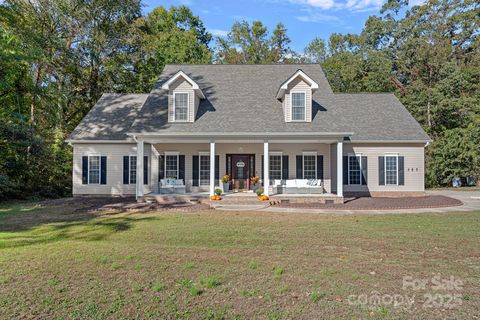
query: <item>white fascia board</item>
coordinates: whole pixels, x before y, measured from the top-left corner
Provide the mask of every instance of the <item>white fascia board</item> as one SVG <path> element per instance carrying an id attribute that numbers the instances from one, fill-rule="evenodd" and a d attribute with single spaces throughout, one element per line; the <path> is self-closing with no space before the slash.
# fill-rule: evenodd
<path id="1" fill-rule="evenodd" d="M 166 133 L 128 133 L 127 135 L 139 138 L 160 137 L 158 138 L 167 137 L 229 137 L 233 138 L 238 137 L 262 137 L 266 138 L 271 137 L 317 137 L 315 138 L 324 137 L 338 137 L 353 136 L 355 132 L 287 132 L 289 133 L 281 132 L 260 132 L 256 133 L 248 132 L 227 132 L 223 133 L 213 132 L 170 132 Z"/>
<path id="2" fill-rule="evenodd" d="M 201 99 L 205 99 L 205 97 L 202 91 L 197 83 L 186 74 L 182 71 L 180 70 L 172 77 L 166 82 L 163 84 L 161 88 L 165 90 L 169 90 L 170 85 L 180 77 L 184 78 L 187 81 L 191 84 L 193 89 L 196 93 Z"/>

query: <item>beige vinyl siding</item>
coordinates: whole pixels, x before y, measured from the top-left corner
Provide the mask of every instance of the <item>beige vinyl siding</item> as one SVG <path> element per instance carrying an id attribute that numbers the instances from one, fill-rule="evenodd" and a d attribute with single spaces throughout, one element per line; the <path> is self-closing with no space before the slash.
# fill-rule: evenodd
<path id="1" fill-rule="evenodd" d="M 292 80 L 292 82 L 288 85 L 283 102 L 283 106 L 285 117 L 285 122 L 292 122 L 291 96 L 292 91 L 306 91 L 306 111 L 305 109 L 306 115 L 306 122 L 312 122 L 312 94 L 310 86 L 301 78 L 297 77 L 296 79 Z"/>
<path id="2" fill-rule="evenodd" d="M 296 156 L 306 152 L 313 151 L 320 155 L 324 155 L 324 180 L 326 192 L 331 192 L 330 155 L 330 146 L 327 144 L 282 144 L 270 143 L 269 148 L 271 152 L 282 152 L 282 155 L 289 155 L 289 179 L 296 179 Z M 185 175 L 187 191 L 209 191 L 209 186 L 192 187 L 193 180 L 192 163 L 192 156 L 197 155 L 201 152 L 205 152 L 209 153 L 210 144 L 177 143 L 179 144 L 154 144 L 155 147 L 160 154 L 167 152 L 179 152 L 180 155 L 185 155 Z M 261 177 L 261 171 L 262 165 L 261 161 L 263 153 L 263 143 L 250 144 L 246 143 L 216 143 L 216 155 L 220 155 L 219 171 L 220 169 L 220 179 L 226 172 L 226 154 L 255 154 L 255 174 Z"/>
<path id="3" fill-rule="evenodd" d="M 344 185 L 344 192 L 389 192 L 393 191 L 406 192 L 424 192 L 424 144 L 404 144 L 400 143 L 378 144 L 364 144 L 344 143 L 343 154 L 345 156 L 349 154 L 361 154 L 368 157 L 368 184 L 360 186 L 358 185 Z M 378 158 L 387 154 L 397 154 L 404 157 L 404 171 L 405 185 L 379 185 L 379 169 Z M 336 180 L 336 164 L 332 160 L 333 168 L 333 179 Z M 332 152 L 336 152 L 336 146 L 332 146 Z M 334 183 L 334 190 L 336 190 L 336 183 Z"/>
<path id="4" fill-rule="evenodd" d="M 195 93 L 191 84 L 187 81 L 181 77 L 180 77 L 170 85 L 168 96 L 168 111 L 169 109 L 168 116 L 169 122 L 175 122 L 174 103 L 174 92 L 184 93 L 188 93 L 188 113 L 187 122 L 195 122 L 195 99 L 199 99 L 197 98 Z"/>
<path id="5" fill-rule="evenodd" d="M 73 144 L 73 195 L 135 195 L 136 188 L 135 184 L 123 184 L 123 156 L 136 155 L 136 144 L 127 143 L 123 144 L 96 144 Z M 82 184 L 82 156 L 94 155 L 107 156 L 107 184 L 104 185 Z M 154 181 L 151 168 L 152 164 L 151 144 L 145 144 L 144 149 L 145 155 L 149 157 L 149 181 L 150 185 L 144 185 L 145 194 L 151 191 L 151 186 Z"/>

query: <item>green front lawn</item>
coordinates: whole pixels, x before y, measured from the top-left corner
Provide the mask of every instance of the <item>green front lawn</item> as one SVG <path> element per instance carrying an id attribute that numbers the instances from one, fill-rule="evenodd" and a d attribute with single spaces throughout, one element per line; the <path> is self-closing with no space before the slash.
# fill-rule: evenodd
<path id="1" fill-rule="evenodd" d="M 29 202 L 1 205 L 0 211 L 0 318 L 118 319 L 147 318 L 238 319 L 329 318 L 470 318 L 480 313 L 480 212 L 378 216 L 338 216 L 314 214 L 292 214 L 257 212 L 233 212 L 209 211 L 194 213 L 165 213 L 100 215 L 74 209 L 82 205 L 77 201 L 51 202 L 43 208 Z M 428 280 L 436 275 L 446 280 L 452 276 L 463 281 L 461 288 L 436 291 L 429 286 L 424 290 L 402 289 L 403 276 Z M 393 306 L 387 299 L 381 304 L 350 304 L 349 295 L 415 295 L 415 302 L 410 310 L 403 306 Z M 451 305 L 429 305 L 425 294 L 436 294 L 443 299 L 455 294 L 457 299 Z"/>

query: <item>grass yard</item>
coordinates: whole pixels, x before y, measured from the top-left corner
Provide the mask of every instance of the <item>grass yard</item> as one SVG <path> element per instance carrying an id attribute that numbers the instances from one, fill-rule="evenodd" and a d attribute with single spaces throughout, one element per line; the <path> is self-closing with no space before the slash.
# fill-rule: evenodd
<path id="1" fill-rule="evenodd" d="M 224 212 L 211 210 L 195 213 L 162 212 L 158 213 L 101 215 L 84 211 L 74 211 L 83 204 L 74 200 L 62 202 L 48 202 L 41 206 L 31 202 L 5 204 L 0 206 L 0 318 L 53 319 L 141 319 L 145 318 L 214 319 L 356 318 L 367 319 L 414 318 L 474 318 L 480 316 L 480 212 L 463 213 L 377 216 L 339 216 L 312 214 L 291 214 L 256 212 Z M 402 288 L 403 276 L 413 279 L 448 279 L 452 276 L 464 282 L 458 286 L 434 290 L 430 281 L 424 288 Z M 394 306 L 390 297 L 398 301 L 399 296 L 412 298 L 414 303 Z"/>

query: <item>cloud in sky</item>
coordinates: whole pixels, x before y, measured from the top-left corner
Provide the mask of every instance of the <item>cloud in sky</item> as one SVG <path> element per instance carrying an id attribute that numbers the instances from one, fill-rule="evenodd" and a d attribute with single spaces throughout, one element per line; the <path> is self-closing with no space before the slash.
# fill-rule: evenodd
<path id="1" fill-rule="evenodd" d="M 305 22 L 341 22 L 341 20 L 339 17 L 332 15 L 328 15 L 320 13 L 308 13 L 308 14 L 295 17 L 300 21 Z"/>
<path id="2" fill-rule="evenodd" d="M 338 0 L 288 0 L 290 3 L 303 5 L 308 8 L 314 9 L 333 10 L 363 11 L 377 9 L 381 7 L 384 1 L 385 0 L 348 0 L 344 1 Z M 423 1 L 421 0 L 412 0 L 415 1 Z M 325 21 L 324 19 L 320 21 Z"/>
<path id="3" fill-rule="evenodd" d="M 419 5 L 418 6 L 425 4 L 426 0 L 409 0 L 409 6 L 411 7 Z"/>
<path id="4" fill-rule="evenodd" d="M 208 29 L 208 33 L 209 31 L 212 35 L 216 36 L 223 37 L 227 36 L 228 32 L 228 31 L 220 29 Z"/>
<path id="5" fill-rule="evenodd" d="M 290 2 L 303 4 L 314 7 L 324 9 L 330 9 L 334 7 L 335 5 L 335 1 L 333 0 L 290 0 Z"/>

